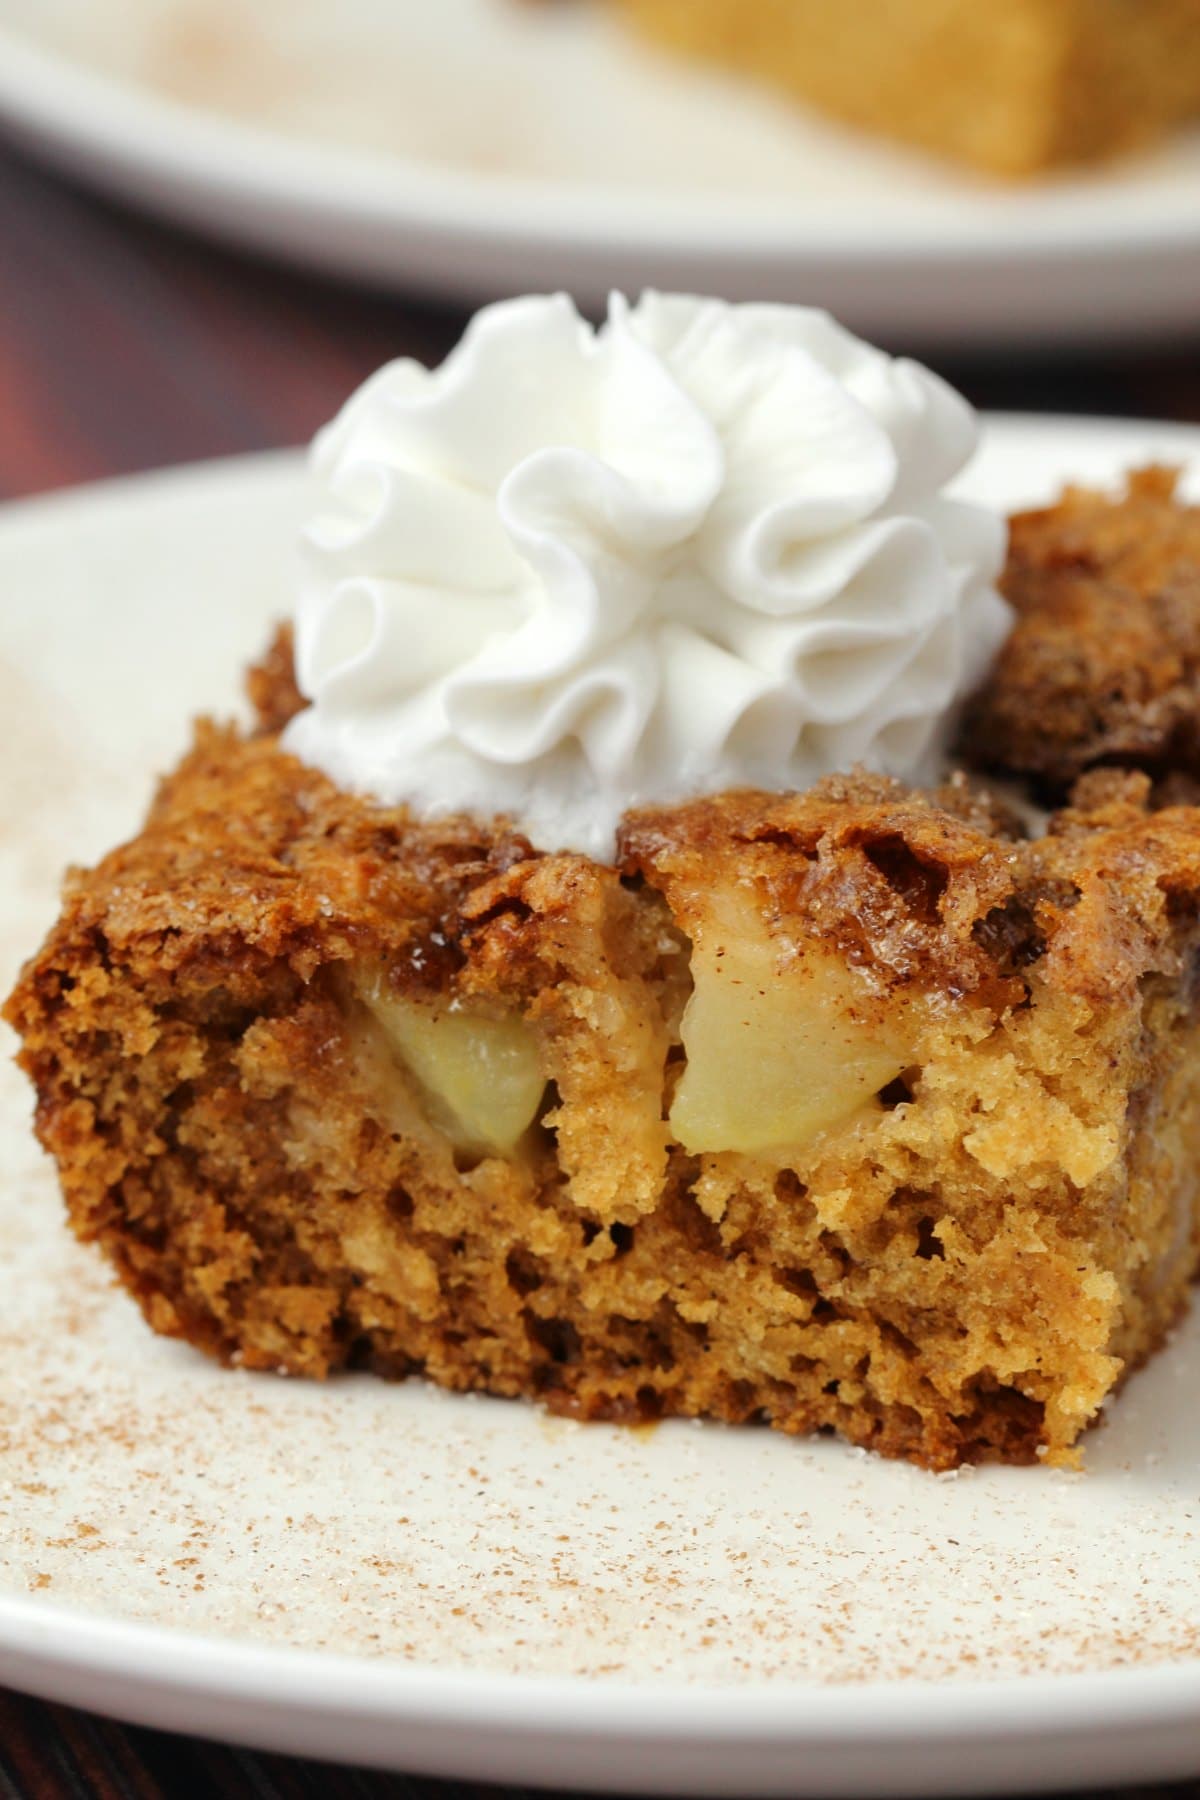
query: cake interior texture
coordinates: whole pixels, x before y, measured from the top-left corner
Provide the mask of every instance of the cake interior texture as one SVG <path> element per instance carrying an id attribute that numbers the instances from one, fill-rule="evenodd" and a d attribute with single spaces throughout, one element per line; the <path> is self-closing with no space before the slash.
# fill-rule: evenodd
<path id="1" fill-rule="evenodd" d="M 615 865 L 535 850 L 500 822 L 422 821 L 341 790 L 282 751 L 278 731 L 300 705 L 286 632 L 252 678 L 256 732 L 205 724 L 135 840 L 68 881 L 61 917 L 7 1002 L 75 1232 L 102 1247 L 156 1329 L 245 1367 L 321 1377 L 346 1367 L 529 1398 L 580 1419 L 759 1418 L 793 1434 L 820 1429 L 939 1470 L 982 1459 L 1064 1462 L 1121 1377 L 1157 1347 L 1181 1309 L 1200 1254 L 1200 813 L 1155 769 L 1055 765 L 1064 791 L 1045 835 L 1029 836 L 1003 803 L 962 775 L 929 793 L 863 774 L 832 778 L 801 796 L 738 792 L 627 816 Z M 1119 503 L 1071 499 L 1016 525 L 1009 590 L 1026 598 L 1012 646 L 971 716 L 1008 721 L 987 737 L 990 756 L 1020 758 L 1020 694 L 1081 678 L 1061 646 L 1057 583 L 1029 573 L 1038 555 L 1073 585 L 1073 607 L 1142 611 L 1155 584 L 1183 597 L 1200 587 L 1167 477 L 1149 474 Z M 1116 513 L 1148 505 L 1169 509 L 1160 559 L 1120 573 Z"/>
<path id="2" fill-rule="evenodd" d="M 838 9 L 821 0 L 617 0 L 636 26 L 665 45 L 745 70 L 847 121 L 1006 176 L 1028 175 L 1052 166 L 1104 157 L 1144 143 L 1200 110 L 1200 0 L 1012 0 L 989 6 L 974 0 L 868 0 Z"/>

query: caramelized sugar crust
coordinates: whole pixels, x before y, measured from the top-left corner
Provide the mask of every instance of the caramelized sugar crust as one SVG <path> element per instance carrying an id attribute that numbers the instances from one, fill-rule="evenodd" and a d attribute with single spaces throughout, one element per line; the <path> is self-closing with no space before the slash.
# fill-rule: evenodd
<path id="1" fill-rule="evenodd" d="M 1004 588 L 1017 613 L 1016 627 L 971 711 L 963 752 L 985 765 L 1031 776 L 1059 797 L 1083 771 L 1101 764 L 1125 764 L 1146 768 L 1159 775 L 1200 776 L 1200 510 L 1177 501 L 1173 471 L 1151 468 L 1134 475 L 1120 500 L 1074 488 L 1054 507 L 1015 517 Z"/>
<path id="2" fill-rule="evenodd" d="M 355 1366 L 541 1401 L 576 1418 L 761 1417 L 789 1433 L 830 1427 L 855 1442 L 938 1469 L 981 1458 L 1062 1460 L 1124 1370 L 1153 1349 L 1179 1308 L 1198 1256 L 1194 1139 L 1200 1105 L 1195 979 L 1200 882 L 1200 815 L 1185 806 L 1150 812 L 1144 777 L 1094 778 L 1045 840 L 1029 841 L 961 779 L 936 796 L 864 776 L 831 781 L 799 798 L 740 793 L 629 817 L 618 869 L 572 855 L 536 855 L 518 834 L 457 820 L 431 826 L 344 793 L 282 752 L 272 731 L 251 739 L 205 724 L 136 840 L 68 882 L 62 916 L 8 1003 L 75 1231 L 103 1247 L 153 1326 L 232 1362 L 318 1377 Z M 491 1094 L 443 1082 L 438 1019 L 526 1034 L 488 1080 L 502 1089 L 530 1044 L 545 1084 L 517 1141 L 495 1149 Z M 258 686 L 272 728 L 287 657 Z M 784 1096 L 783 1126 L 754 1110 L 774 1088 Z"/>

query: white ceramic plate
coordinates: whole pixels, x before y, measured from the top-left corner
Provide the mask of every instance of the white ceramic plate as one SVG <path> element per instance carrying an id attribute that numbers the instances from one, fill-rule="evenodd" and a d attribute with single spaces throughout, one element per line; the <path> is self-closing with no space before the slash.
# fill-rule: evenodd
<path id="1" fill-rule="evenodd" d="M 188 1349 L 155 1339 L 97 1261 L 67 1238 L 51 1172 L 30 1137 L 28 1090 L 6 1060 L 0 1070 L 0 1681 L 137 1720 L 276 1748 L 463 1777 L 661 1792 L 883 1795 L 1028 1789 L 1200 1773 L 1200 1317 L 1128 1386 L 1088 1445 L 1088 1474 L 995 1469 L 937 1478 L 824 1440 L 796 1442 L 759 1430 L 676 1424 L 647 1433 L 550 1421 L 533 1408 L 351 1378 L 322 1387 L 217 1369 Z M 153 775 L 175 757 L 196 708 L 229 709 L 241 667 L 288 601 L 291 538 L 303 499 L 299 461 L 287 456 L 159 476 L 9 508 L 0 518 L 0 988 L 51 917 L 61 863 L 91 858 L 136 823 Z M 1200 484 L 1200 430 L 995 419 L 970 485 L 999 504 L 1042 498 L 1065 476 L 1102 478 L 1151 456 L 1184 462 Z"/>
<path id="2" fill-rule="evenodd" d="M 544 7 L 515 0 L 65 0 L 0 0 L 0 119 L 15 136 L 82 178 L 263 250 L 370 279 L 475 298 L 560 285 L 597 304 L 608 288 L 651 284 L 740 297 L 821 302 L 866 334 L 899 342 L 1080 341 L 1200 325 L 1200 131 L 1109 169 L 1015 188 L 986 182 L 826 125 L 756 88 L 643 51 L 598 2 Z"/>

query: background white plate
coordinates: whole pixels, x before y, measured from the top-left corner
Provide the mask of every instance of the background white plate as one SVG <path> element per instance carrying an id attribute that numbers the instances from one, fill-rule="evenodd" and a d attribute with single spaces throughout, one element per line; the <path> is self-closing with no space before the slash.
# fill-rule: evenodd
<path id="1" fill-rule="evenodd" d="M 754 87 L 644 51 L 597 1 L 545 8 L 513 0 L 75 0 L 0 0 L 0 119 L 14 135 L 82 178 L 261 249 L 358 276 L 475 299 L 559 285 L 596 304 L 611 286 L 657 285 L 726 295 L 822 302 L 857 329 L 895 342 L 1076 341 L 1200 326 L 1200 130 L 1112 168 L 1016 187 L 990 183 L 827 125 Z"/>
<path id="2" fill-rule="evenodd" d="M 29 1135 L 29 1094 L 6 1058 L 0 1069 L 0 1681 L 144 1721 L 263 1745 L 464 1777 L 706 1793 L 960 1793 L 1168 1777 L 1200 1770 L 1200 1317 L 1130 1385 L 1089 1445 L 1087 1476 L 998 1468 L 938 1478 L 825 1441 L 678 1423 L 648 1433 L 552 1421 L 532 1408 L 353 1378 L 319 1386 L 219 1370 L 186 1348 L 154 1339 L 93 1257 L 67 1238 L 51 1172 Z M 169 474 L 13 507 L 0 516 L 0 988 L 51 916 L 61 862 L 89 858 L 136 824 L 152 776 L 178 752 L 194 708 L 228 709 L 242 664 L 288 601 L 291 536 L 303 501 L 299 462 L 282 457 Z M 970 486 L 1000 504 L 1042 498 L 1065 476 L 1102 478 L 1153 455 L 1187 463 L 1200 483 L 1200 432 L 1173 427 L 992 420 Z"/>

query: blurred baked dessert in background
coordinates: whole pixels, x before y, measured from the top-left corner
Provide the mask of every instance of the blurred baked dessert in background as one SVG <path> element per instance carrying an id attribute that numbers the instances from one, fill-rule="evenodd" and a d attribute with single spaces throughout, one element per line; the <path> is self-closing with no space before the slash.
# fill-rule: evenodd
<path id="1" fill-rule="evenodd" d="M 1063 165 L 1103 159 L 1143 145 L 1200 111 L 1200 0 L 912 0 L 857 0 L 838 6 L 827 0 L 612 0 L 638 29 L 665 45 L 746 71 L 847 122 L 1002 176 L 1021 177 Z"/>

